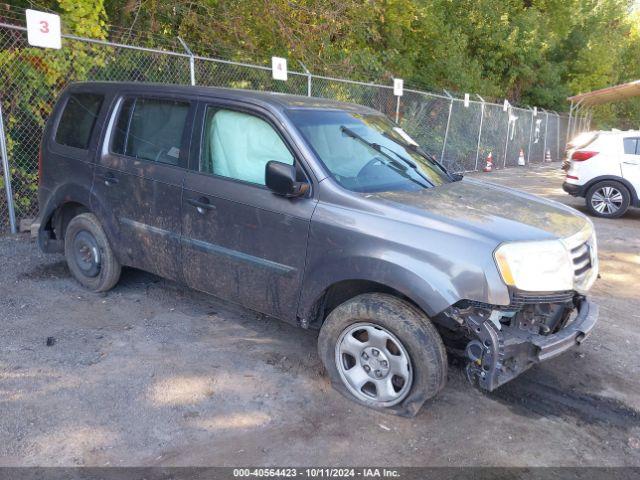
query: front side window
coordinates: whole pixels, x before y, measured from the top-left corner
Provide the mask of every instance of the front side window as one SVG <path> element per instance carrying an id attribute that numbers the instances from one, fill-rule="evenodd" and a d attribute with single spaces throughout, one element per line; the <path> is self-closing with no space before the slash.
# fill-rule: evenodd
<path id="1" fill-rule="evenodd" d="M 203 139 L 199 169 L 203 172 L 265 186 L 265 166 L 271 160 L 293 165 L 294 161 L 293 156 L 282 139 L 273 127 L 267 122 L 253 115 L 240 112 L 209 107 L 206 114 Z"/>
<path id="2" fill-rule="evenodd" d="M 128 98 L 122 104 L 113 137 L 112 152 L 133 157 L 139 159 L 178 165 L 186 120 L 189 109 L 189 104 L 181 101 L 146 98 Z"/>
<path id="3" fill-rule="evenodd" d="M 637 146 L 638 142 L 638 138 L 624 138 L 623 142 L 624 144 L 624 152 L 625 154 L 636 155 L 640 153 L 640 151 Z"/>
<path id="4" fill-rule="evenodd" d="M 104 99 L 103 95 L 87 93 L 78 93 L 70 95 L 59 121 L 55 137 L 56 143 L 63 145 L 81 149 L 87 149 L 90 141 L 92 132 L 101 106 Z"/>
<path id="5" fill-rule="evenodd" d="M 453 178 L 430 157 L 424 153 L 414 141 L 402 130 L 382 115 L 354 113 L 340 110 L 297 110 L 291 109 L 288 115 L 317 156 L 338 183 L 349 190 L 360 192 L 372 192 L 425 189 L 451 182 Z"/>

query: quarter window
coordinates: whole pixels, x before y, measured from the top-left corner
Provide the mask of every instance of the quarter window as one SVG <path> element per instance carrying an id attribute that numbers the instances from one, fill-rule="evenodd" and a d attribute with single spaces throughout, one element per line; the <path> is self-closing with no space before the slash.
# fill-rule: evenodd
<path id="1" fill-rule="evenodd" d="M 188 103 L 179 101 L 144 98 L 130 98 L 125 100 L 120 111 L 113 138 L 112 147 L 113 153 L 125 155 L 140 159 L 176 165 L 178 164 L 181 150 L 184 130 L 189 107 Z"/>
<path id="2" fill-rule="evenodd" d="M 624 138 L 623 143 L 624 141 L 624 153 L 627 154 L 636 155 L 640 155 L 640 147 L 638 144 L 638 138 Z"/>
<path id="3" fill-rule="evenodd" d="M 94 126 L 104 98 L 103 95 L 84 93 L 79 93 L 70 95 L 60 118 L 55 136 L 55 140 L 57 144 L 83 149 L 88 148 Z"/>
<path id="4" fill-rule="evenodd" d="M 265 185 L 265 168 L 267 163 L 272 160 L 292 165 L 294 161 L 293 156 L 282 139 L 273 127 L 267 122 L 253 115 L 240 112 L 221 109 L 209 108 L 206 115 L 199 170 L 203 172 L 261 185 Z"/>

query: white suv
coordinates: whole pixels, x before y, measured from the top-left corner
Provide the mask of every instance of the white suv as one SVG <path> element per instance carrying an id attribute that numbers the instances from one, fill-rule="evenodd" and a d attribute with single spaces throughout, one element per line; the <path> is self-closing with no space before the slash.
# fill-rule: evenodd
<path id="1" fill-rule="evenodd" d="M 568 146 L 566 159 L 563 167 L 566 171 L 566 178 L 562 188 L 571 195 L 584 197 L 589 211 L 596 216 L 608 218 L 617 218 L 623 216 L 629 206 L 640 207 L 638 195 L 640 191 L 640 131 L 615 131 L 586 132 L 575 138 Z"/>

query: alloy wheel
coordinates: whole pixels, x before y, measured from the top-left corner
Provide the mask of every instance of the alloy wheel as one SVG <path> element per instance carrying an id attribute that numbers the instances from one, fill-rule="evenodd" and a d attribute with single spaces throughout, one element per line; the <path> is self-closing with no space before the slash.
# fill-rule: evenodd
<path id="1" fill-rule="evenodd" d="M 595 191 L 592 195 L 591 202 L 592 207 L 598 212 L 605 215 L 614 215 L 621 207 L 624 200 L 622 193 L 617 188 L 610 186 L 604 186 Z"/>

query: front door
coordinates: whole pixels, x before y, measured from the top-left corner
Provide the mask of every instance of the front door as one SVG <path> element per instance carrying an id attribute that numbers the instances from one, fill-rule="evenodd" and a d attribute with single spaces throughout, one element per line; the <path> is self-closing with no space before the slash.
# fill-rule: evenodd
<path id="1" fill-rule="evenodd" d="M 640 138 L 624 138 L 624 152 L 621 164 L 622 176 L 632 184 L 636 192 L 640 195 Z"/>
<path id="2" fill-rule="evenodd" d="M 211 104 L 199 107 L 195 138 L 200 145 L 193 148 L 192 169 L 186 174 L 183 197 L 182 250 L 184 278 L 191 287 L 231 300 L 258 311 L 289 321 L 294 321 L 304 269 L 310 219 L 316 201 L 311 197 L 287 198 L 274 194 L 265 185 L 265 166 L 268 161 L 273 160 L 296 165 L 302 178 L 306 177 L 293 149 L 266 114 Z"/>
<path id="3" fill-rule="evenodd" d="M 111 119 L 100 160 L 94 174 L 94 193 L 115 217 L 118 229 L 116 250 L 123 263 L 172 279 L 181 278 L 180 254 L 181 204 L 182 185 L 188 160 L 188 135 L 185 126 L 190 115 L 196 113 L 187 100 L 153 98 L 131 95 L 120 99 L 115 116 Z"/>

